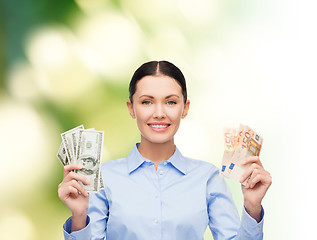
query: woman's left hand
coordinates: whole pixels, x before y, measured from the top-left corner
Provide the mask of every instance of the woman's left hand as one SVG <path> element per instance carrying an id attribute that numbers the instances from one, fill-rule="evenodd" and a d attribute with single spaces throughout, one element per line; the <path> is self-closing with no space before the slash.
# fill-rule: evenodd
<path id="1" fill-rule="evenodd" d="M 247 169 L 243 175 L 240 180 L 241 183 L 248 179 L 246 185 L 246 186 L 241 185 L 244 198 L 244 204 L 245 208 L 249 215 L 259 222 L 261 217 L 262 205 L 261 207 L 262 200 L 271 184 L 272 180 L 270 173 L 264 169 L 259 157 L 255 156 L 244 159 L 242 162 L 243 165 L 251 164 Z"/>

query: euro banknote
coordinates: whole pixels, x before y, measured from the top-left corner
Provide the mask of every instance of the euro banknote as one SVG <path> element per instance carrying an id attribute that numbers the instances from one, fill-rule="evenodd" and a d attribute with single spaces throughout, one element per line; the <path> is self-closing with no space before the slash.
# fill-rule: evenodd
<path id="1" fill-rule="evenodd" d="M 242 160 L 250 156 L 259 156 L 262 146 L 263 138 L 251 128 L 249 126 L 241 125 L 240 124 L 240 128 L 236 132 L 236 135 L 232 138 L 236 139 L 229 143 L 230 146 L 228 147 L 227 138 L 232 136 L 235 132 L 232 130 L 225 129 L 225 148 L 224 155 L 222 163 L 222 168 L 220 174 L 223 176 L 239 181 L 242 176 L 250 165 L 249 163 L 245 165 L 241 163 Z M 247 180 L 241 184 L 246 185 Z M 230 147 L 232 144 L 233 142 L 233 147 Z"/>
<path id="2" fill-rule="evenodd" d="M 234 151 L 235 142 L 237 141 L 237 129 L 233 128 L 225 128 L 224 131 L 224 152 L 222 162 L 220 175 L 224 175 L 226 167 L 229 163 L 233 155 Z"/>

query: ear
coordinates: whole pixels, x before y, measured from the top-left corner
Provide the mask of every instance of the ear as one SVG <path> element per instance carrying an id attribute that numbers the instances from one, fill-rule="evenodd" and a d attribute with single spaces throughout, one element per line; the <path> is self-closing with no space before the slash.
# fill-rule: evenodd
<path id="1" fill-rule="evenodd" d="M 133 107 L 133 105 L 129 99 L 126 103 L 130 114 L 133 119 L 135 119 L 135 115 Z"/>
<path id="2" fill-rule="evenodd" d="M 187 115 L 189 110 L 190 102 L 191 101 L 187 100 L 184 106 L 182 117 L 183 120 Z"/>

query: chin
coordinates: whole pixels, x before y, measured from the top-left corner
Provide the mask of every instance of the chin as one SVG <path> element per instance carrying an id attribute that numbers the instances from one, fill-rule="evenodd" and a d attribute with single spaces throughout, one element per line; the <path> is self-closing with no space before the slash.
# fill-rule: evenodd
<path id="1" fill-rule="evenodd" d="M 144 140 L 150 143 L 157 144 L 164 144 L 169 142 L 173 142 L 174 141 L 174 137 L 170 137 L 156 136 L 147 137 L 143 135 L 143 140 Z"/>

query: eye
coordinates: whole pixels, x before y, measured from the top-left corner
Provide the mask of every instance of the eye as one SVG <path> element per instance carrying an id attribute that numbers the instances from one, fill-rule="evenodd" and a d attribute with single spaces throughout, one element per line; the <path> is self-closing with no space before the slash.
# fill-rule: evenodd
<path id="1" fill-rule="evenodd" d="M 152 103 L 149 101 L 145 100 L 141 102 L 143 103 L 142 104 L 146 105 L 150 105 Z"/>
<path id="2" fill-rule="evenodd" d="M 177 103 L 174 101 L 168 101 L 167 104 L 170 105 L 175 105 Z"/>

